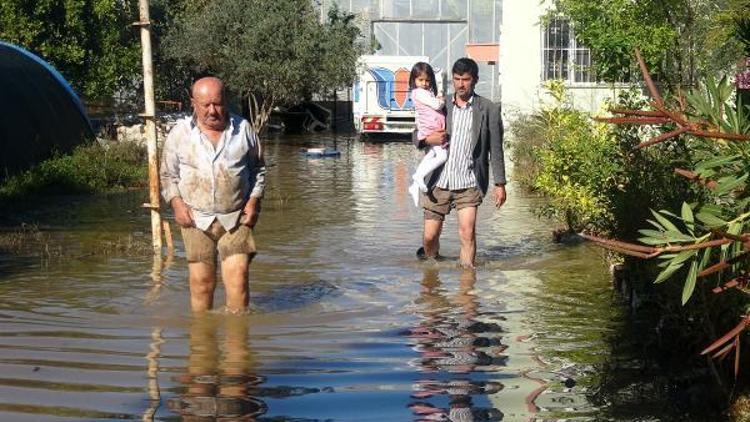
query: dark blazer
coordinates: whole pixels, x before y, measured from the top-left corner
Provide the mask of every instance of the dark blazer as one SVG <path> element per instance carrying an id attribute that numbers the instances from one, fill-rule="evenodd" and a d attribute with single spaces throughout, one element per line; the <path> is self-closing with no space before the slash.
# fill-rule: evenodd
<path id="1" fill-rule="evenodd" d="M 477 183 L 483 194 L 487 193 L 489 182 L 489 165 L 491 161 L 494 184 L 506 184 L 503 150 L 504 129 L 501 114 L 501 106 L 474 93 L 473 103 L 472 142 L 474 146 L 472 151 L 473 161 L 473 170 Z M 446 133 L 450 135 L 452 128 L 452 113 L 454 105 L 452 101 L 446 101 Z M 432 189 L 439 177 L 444 167 L 440 167 L 434 171 L 428 183 L 428 188 Z M 424 141 L 417 139 L 416 130 L 411 138 L 418 148 L 426 148 Z"/>

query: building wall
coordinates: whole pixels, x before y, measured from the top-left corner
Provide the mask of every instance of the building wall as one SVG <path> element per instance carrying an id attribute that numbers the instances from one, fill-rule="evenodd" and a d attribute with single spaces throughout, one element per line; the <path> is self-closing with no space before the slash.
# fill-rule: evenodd
<path id="1" fill-rule="evenodd" d="M 466 55 L 466 45 L 474 43 L 500 43 L 499 56 L 495 63 L 479 63 L 480 77 L 477 93 L 502 103 L 506 120 L 518 113 L 529 113 L 550 100 L 544 88 L 543 73 L 543 28 L 539 20 L 551 6 L 551 0 L 317 0 L 324 14 L 335 3 L 343 10 L 358 15 L 357 20 L 363 34 L 363 42 L 369 45 L 372 39 L 379 48 L 374 54 L 393 55 L 425 55 L 430 57 L 433 66 L 449 70 L 455 60 Z M 577 108 L 594 112 L 599 110 L 603 101 L 614 96 L 625 86 L 591 83 L 569 83 L 568 87 L 572 104 Z"/>
<path id="2" fill-rule="evenodd" d="M 519 112 L 528 113 L 538 107 L 542 67 L 541 60 L 541 28 L 539 24 L 539 18 L 544 10 L 538 1 L 514 0 L 504 0 L 503 5 L 503 13 L 499 63 L 500 71 L 501 99 L 503 106 L 505 117 Z"/>
<path id="3" fill-rule="evenodd" d="M 364 44 L 369 45 L 371 40 L 378 48 L 373 54 L 407 56 L 429 56 L 433 67 L 444 69 L 449 73 L 453 62 L 459 58 L 466 56 L 466 45 L 476 43 L 499 43 L 503 0 L 320 0 L 320 7 L 324 13 L 335 3 L 343 10 L 358 15 L 358 24 L 362 31 Z M 479 63 L 480 77 L 477 92 L 484 96 L 496 100 L 500 100 L 500 90 L 498 66 L 496 61 L 491 63 Z"/>
<path id="4" fill-rule="evenodd" d="M 550 6 L 550 2 L 515 0 L 504 0 L 500 53 L 500 84 L 502 88 L 501 100 L 503 105 L 505 118 L 510 119 L 519 113 L 530 113 L 552 100 L 544 88 L 543 73 L 543 27 L 540 20 L 546 13 Z M 619 85 L 592 83 L 567 83 L 568 91 L 572 105 L 577 108 L 595 113 L 599 111 L 606 99 L 615 97 L 620 90 L 627 88 L 627 85 Z"/>

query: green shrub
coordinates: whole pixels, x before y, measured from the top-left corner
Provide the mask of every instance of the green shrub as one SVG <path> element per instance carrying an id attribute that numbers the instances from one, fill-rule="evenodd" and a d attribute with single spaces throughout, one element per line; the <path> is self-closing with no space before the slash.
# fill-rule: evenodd
<path id="1" fill-rule="evenodd" d="M 0 197 L 17 197 L 27 195 L 45 193 L 96 193 L 147 185 L 148 181 L 147 154 L 145 148 L 132 143 L 115 143 L 105 146 L 95 143 L 79 146 L 69 155 L 56 155 L 52 158 L 42 162 L 24 173 L 6 179 L 0 186 Z"/>
<path id="2" fill-rule="evenodd" d="M 507 142 L 508 149 L 512 160 L 514 164 L 513 169 L 513 179 L 521 184 L 524 188 L 533 190 L 534 186 L 534 182 L 538 176 L 540 169 L 539 159 L 536 153 L 536 149 L 542 146 L 544 142 L 544 123 L 539 114 L 521 114 L 512 120 L 508 126 L 507 130 L 510 136 Z"/>
<path id="3" fill-rule="evenodd" d="M 617 159 L 617 146 L 606 126 L 593 123 L 587 114 L 565 107 L 558 107 L 542 111 L 546 125 L 544 133 L 546 143 L 536 149 L 540 165 L 540 171 L 533 185 L 535 189 L 549 197 L 550 201 L 541 211 L 545 215 L 564 220 L 571 229 L 578 230 L 592 226 L 600 230 L 612 225 L 608 194 L 609 187 L 622 171 Z"/>
<path id="4" fill-rule="evenodd" d="M 686 182 L 673 177 L 673 163 L 686 160 L 685 148 L 674 142 L 668 143 L 644 150 L 632 149 L 645 137 L 652 136 L 641 128 L 611 125 L 595 122 L 588 113 L 574 109 L 569 104 L 564 86 L 560 83 L 554 82 L 547 86 L 555 102 L 532 115 L 522 117 L 509 127 L 513 135 L 512 152 L 516 170 L 515 177 L 525 186 L 545 196 L 550 200 L 538 210 L 540 214 L 559 220 L 575 231 L 587 230 L 598 234 L 611 235 L 626 239 L 634 239 L 650 208 L 658 209 L 679 203 L 680 197 L 690 188 Z M 639 108 L 646 103 L 636 91 L 622 93 L 617 100 L 616 107 Z"/>

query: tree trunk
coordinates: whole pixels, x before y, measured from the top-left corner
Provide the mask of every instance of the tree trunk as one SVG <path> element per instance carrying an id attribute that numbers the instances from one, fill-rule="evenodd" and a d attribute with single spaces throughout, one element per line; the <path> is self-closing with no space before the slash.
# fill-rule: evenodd
<path id="1" fill-rule="evenodd" d="M 243 117 L 247 119 L 257 134 L 261 134 L 266 128 L 269 121 L 271 112 L 274 106 L 274 101 L 272 97 L 264 97 L 258 94 L 249 92 L 244 96 L 244 100 L 242 106 Z"/>

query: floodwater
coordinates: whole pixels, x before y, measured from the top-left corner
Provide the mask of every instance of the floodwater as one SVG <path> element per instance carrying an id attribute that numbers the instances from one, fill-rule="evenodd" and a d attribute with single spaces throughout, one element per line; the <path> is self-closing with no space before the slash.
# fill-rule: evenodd
<path id="1" fill-rule="evenodd" d="M 561 246 L 550 242 L 552 225 L 531 214 L 540 201 L 510 184 L 508 204 L 498 212 L 489 203 L 480 207 L 478 226 L 478 267 L 475 273 L 457 269 L 458 242 L 455 216 L 448 218 L 442 240 L 443 263 L 424 263 L 414 259 L 421 235 L 421 215 L 405 192 L 420 155 L 407 142 L 367 143 L 343 137 L 321 135 L 268 140 L 266 148 L 269 165 L 269 188 L 255 238 L 260 251 L 250 271 L 252 312 L 244 317 L 217 313 L 201 318 L 190 317 L 183 245 L 176 234 L 176 255 L 154 274 L 152 258 L 89 254 L 85 250 L 119 236 L 148 238 L 149 223 L 142 193 L 72 201 L 41 216 L 41 227 L 64 241 L 67 259 L 48 259 L 43 251 L 20 257 L 0 256 L 0 421 L 93 420 L 426 421 L 602 420 L 607 412 L 588 399 L 601 380 L 613 335 L 622 323 L 621 306 L 609 286 L 609 276 L 597 250 L 585 245 Z M 299 153 L 301 147 L 332 146 L 342 151 L 339 158 L 310 159 Z M 223 304 L 223 289 L 216 296 Z"/>

